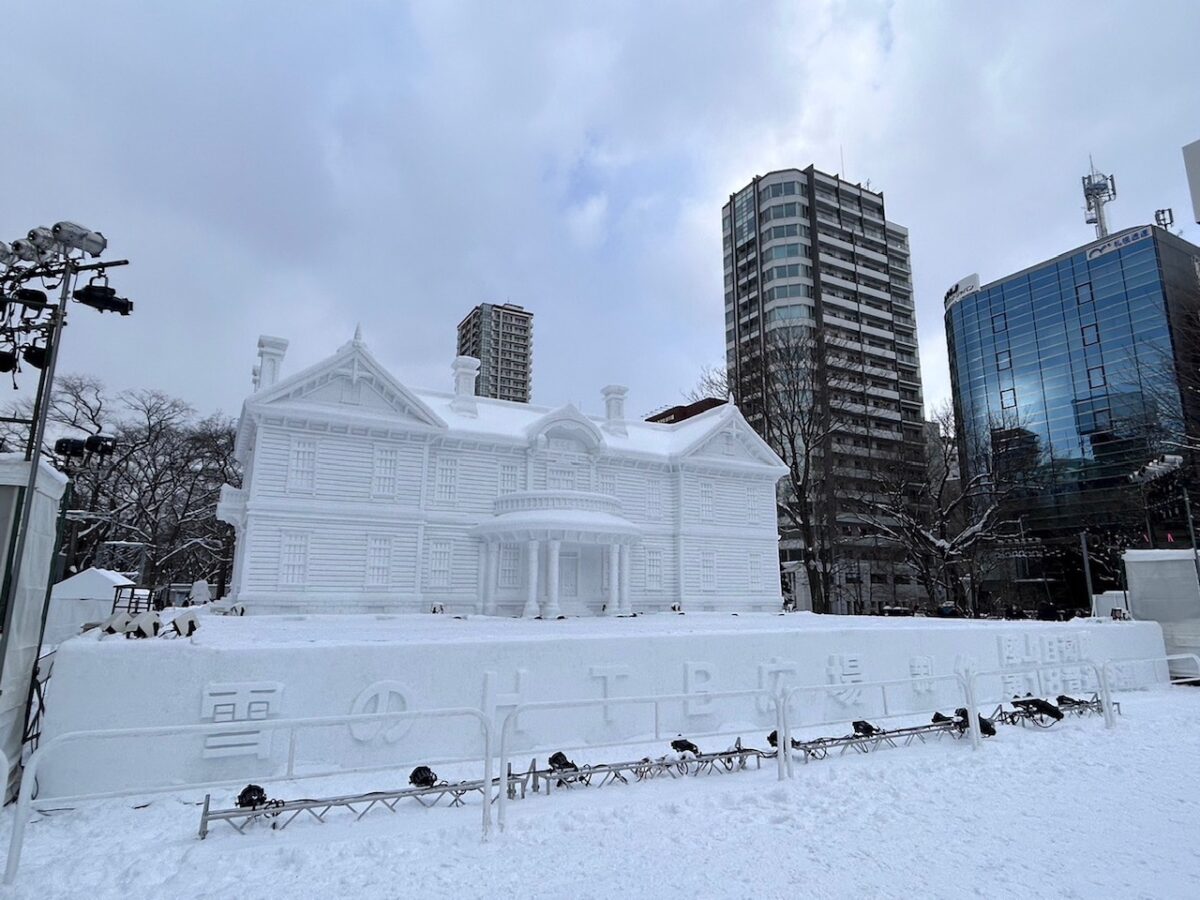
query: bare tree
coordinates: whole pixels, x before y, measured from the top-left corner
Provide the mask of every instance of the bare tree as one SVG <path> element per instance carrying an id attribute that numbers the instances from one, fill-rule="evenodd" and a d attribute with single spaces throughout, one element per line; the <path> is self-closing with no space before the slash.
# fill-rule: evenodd
<path id="1" fill-rule="evenodd" d="M 225 583 L 232 560 L 232 530 L 214 517 L 222 483 L 240 484 L 240 470 L 233 456 L 235 424 L 220 414 L 199 420 L 188 403 L 155 390 L 139 390 L 110 395 L 101 381 L 91 376 L 66 375 L 58 379 L 50 406 L 46 439 L 52 445 L 55 437 L 106 433 L 116 439 L 116 451 L 110 456 L 93 455 L 86 465 L 69 466 L 74 485 L 66 559 L 68 569 L 80 569 L 96 563 L 101 548 L 121 541 L 145 548 L 141 579 L 150 585 L 204 578 L 219 584 Z"/>
<path id="2" fill-rule="evenodd" d="M 776 327 L 766 333 L 760 350 L 741 359 L 737 376 L 718 368 L 705 368 L 690 400 L 706 396 L 733 396 L 750 423 L 781 457 L 789 470 L 776 491 L 784 541 L 796 540 L 815 611 L 828 611 L 837 561 L 837 505 L 829 462 L 834 459 L 833 437 L 852 424 L 851 404 L 845 401 L 846 392 L 856 388 L 851 377 L 827 365 L 826 351 L 838 343 L 827 339 L 823 347 L 818 333 L 807 325 Z"/>
<path id="3" fill-rule="evenodd" d="M 882 497 L 860 497 L 864 514 L 879 535 L 897 545 L 932 602 L 957 599 L 956 582 L 967 574 L 975 586 L 995 563 L 989 552 L 997 538 L 1012 530 L 1013 523 L 1004 518 L 1005 502 L 1029 470 L 1028 443 L 1019 439 L 1024 432 L 1015 421 L 999 422 L 991 430 L 991 449 L 987 466 L 980 466 L 964 480 L 959 471 L 957 437 L 952 406 L 946 402 L 934 412 L 926 443 L 926 476 L 920 479 L 884 478 Z"/>

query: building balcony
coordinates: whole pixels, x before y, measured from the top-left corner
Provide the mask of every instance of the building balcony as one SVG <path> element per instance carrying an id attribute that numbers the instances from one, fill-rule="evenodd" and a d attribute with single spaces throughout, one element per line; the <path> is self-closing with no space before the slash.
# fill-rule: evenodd
<path id="1" fill-rule="evenodd" d="M 621 501 L 610 495 L 591 492 L 568 490 L 541 490 L 518 492 L 502 495 L 494 501 L 494 515 L 502 515 L 517 512 L 553 510 L 565 510 L 582 511 L 622 515 Z"/>

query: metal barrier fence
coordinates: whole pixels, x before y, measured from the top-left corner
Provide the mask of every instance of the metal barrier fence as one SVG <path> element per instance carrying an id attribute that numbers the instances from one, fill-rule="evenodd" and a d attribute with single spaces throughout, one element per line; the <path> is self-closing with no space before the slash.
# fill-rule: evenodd
<path id="1" fill-rule="evenodd" d="M 978 688 L 979 678 L 1002 678 L 1006 676 L 1034 674 L 1045 672 L 1058 672 L 1073 668 L 1090 669 L 1094 674 L 1106 728 L 1112 728 L 1115 723 L 1113 708 L 1105 670 L 1107 663 L 1101 664 L 1086 659 L 1054 663 L 967 673 L 967 680 L 974 704 L 1002 703 L 1011 701 L 1012 696 L 1002 687 L 993 695 L 980 698 Z"/>
<path id="2" fill-rule="evenodd" d="M 705 702 L 726 699 L 766 700 L 774 710 L 777 736 L 777 773 L 780 780 L 794 775 L 791 747 L 792 723 L 789 711 L 795 699 L 805 693 L 829 696 L 848 689 L 879 692 L 880 710 L 869 714 L 875 720 L 912 717 L 949 708 L 947 703 L 892 708 L 887 689 L 902 687 L 913 689 L 914 681 L 955 684 L 961 692 L 962 706 L 968 710 L 968 729 L 974 749 L 982 743 L 978 720 L 980 704 L 1011 701 L 1008 696 L 979 697 L 979 680 L 1081 667 L 1094 673 L 1106 727 L 1114 726 L 1109 676 L 1120 666 L 1168 664 L 1173 661 L 1189 661 L 1198 675 L 1173 679 L 1167 669 L 1167 683 L 1200 680 L 1200 655 L 1175 654 L 1163 657 L 1109 660 L 1100 665 L 1090 660 L 945 675 L 922 675 L 907 679 L 841 684 L 815 684 L 794 686 L 778 693 L 763 689 L 696 692 L 519 703 L 508 712 L 501 726 L 497 749 L 493 723 L 481 710 L 467 707 L 259 721 L 265 729 L 288 732 L 288 761 L 285 775 L 268 777 L 296 780 L 355 774 L 380 768 L 337 768 L 295 776 L 295 750 L 297 729 L 376 723 L 413 719 L 472 718 L 479 722 L 482 733 L 483 784 L 482 835 L 486 841 L 490 833 L 494 761 L 498 751 L 500 770 L 497 804 L 497 824 L 504 829 L 509 798 L 507 774 L 512 734 L 519 715 L 543 710 L 603 708 L 618 706 L 653 706 L 655 734 L 605 743 L 570 744 L 560 749 L 615 747 L 663 739 L 662 710 L 665 704 Z M 243 780 L 170 785 L 47 798 L 33 798 L 37 775 L 47 756 L 65 745 L 82 742 L 195 734 L 206 735 L 227 732 L 228 723 L 208 723 L 197 725 L 167 726 L 65 733 L 48 740 L 28 758 L 21 780 L 3 882 L 11 885 L 19 867 L 26 825 L 32 809 L 49 804 L 173 792 L 237 784 Z M 849 712 L 841 717 L 805 721 L 802 727 L 838 724 L 859 713 Z M 735 733 L 733 728 L 689 735 L 703 737 Z M 399 761 L 386 768 L 399 768 L 406 764 Z"/>
<path id="3" fill-rule="evenodd" d="M 890 708 L 888 700 L 888 689 L 894 687 L 907 687 L 911 692 L 915 680 L 910 678 L 845 684 L 827 684 L 794 686 L 784 691 L 781 704 L 783 724 L 777 744 L 781 748 L 791 748 L 793 724 L 790 712 L 795 698 L 803 694 L 821 694 L 826 697 L 850 690 L 859 691 L 879 691 L 881 708 L 879 712 L 871 714 L 873 720 L 885 720 L 895 718 L 906 718 L 956 707 L 943 703 L 894 710 Z M 919 680 L 930 685 L 946 682 L 957 685 L 962 693 L 961 704 L 969 710 L 975 709 L 971 701 L 969 684 L 962 674 L 947 675 L 922 675 Z M 812 727 L 843 724 L 856 713 L 848 713 L 839 717 L 805 721 L 803 727 Z M 981 739 L 977 719 L 969 716 L 969 729 L 973 747 L 978 748 Z M 794 767 L 791 752 L 781 753 L 786 758 L 785 768 L 789 777 L 794 776 Z M 953 704 L 957 705 L 960 698 L 955 697 Z"/>
<path id="4" fill-rule="evenodd" d="M 154 787 L 35 799 L 33 794 L 38 772 L 48 755 L 66 745 L 81 742 L 196 734 L 200 735 L 219 734 L 228 731 L 229 723 L 206 723 L 197 725 L 168 726 L 72 732 L 61 734 L 43 743 L 27 760 L 21 780 L 3 882 L 10 885 L 15 878 L 20 862 L 26 825 L 32 809 L 53 802 L 57 804 L 126 796 L 165 793 L 242 783 L 242 780 L 188 784 L 173 784 Z M 285 778 L 306 779 L 353 774 L 362 770 L 339 768 L 297 776 L 294 772 L 295 735 L 298 729 L 390 722 L 412 719 L 475 718 L 482 728 L 482 757 L 484 761 L 486 791 L 483 805 L 482 826 L 483 839 L 487 840 L 491 827 L 490 800 L 493 755 L 492 723 L 481 710 L 470 708 L 445 708 L 441 709 L 357 714 L 345 716 L 255 720 L 257 724 L 274 732 L 287 730 L 289 737 L 288 769 Z M 403 762 L 397 761 L 397 767 L 404 766 Z"/>
<path id="5" fill-rule="evenodd" d="M 750 690 L 715 691 L 577 700 L 537 701 L 517 704 L 506 716 L 500 728 L 499 745 L 499 764 L 502 780 L 507 778 L 511 734 L 519 714 L 541 710 L 574 709 L 628 705 L 652 705 L 654 709 L 654 740 L 661 740 L 661 710 L 664 703 L 692 703 L 723 699 L 767 699 L 775 709 L 777 734 L 783 734 L 785 725 L 781 710 L 780 696 L 765 689 Z M 504 830 L 509 799 L 507 790 L 503 788 L 497 801 L 497 821 L 500 831 Z M 637 738 L 626 738 L 620 741 L 603 744 L 588 744 L 587 747 L 624 746 L 640 742 Z M 785 778 L 785 753 L 781 752 L 777 754 L 778 777 L 781 781 Z M 692 736 L 700 737 L 734 733 L 731 731 L 716 731 Z"/>
<path id="6" fill-rule="evenodd" d="M 1166 681 L 1171 684 L 1192 683 L 1200 680 L 1200 655 L 1187 653 L 1171 654 L 1165 656 L 1139 659 L 1110 659 L 1103 663 L 1101 670 L 1110 686 L 1119 667 L 1126 667 L 1132 665 L 1151 665 L 1166 664 Z M 1170 665 L 1171 661 L 1189 661 L 1196 670 L 1196 676 L 1172 676 L 1170 672 Z"/>

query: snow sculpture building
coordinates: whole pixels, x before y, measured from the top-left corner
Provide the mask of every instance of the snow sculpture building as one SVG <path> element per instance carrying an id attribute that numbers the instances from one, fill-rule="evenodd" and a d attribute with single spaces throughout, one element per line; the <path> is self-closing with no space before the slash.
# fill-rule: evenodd
<path id="1" fill-rule="evenodd" d="M 655 424 L 625 418 L 625 387 L 603 388 L 604 416 L 587 416 L 571 404 L 552 409 L 474 396 L 478 360 L 460 356 L 453 362 L 453 393 L 408 389 L 381 366 L 357 334 L 330 358 L 288 378 L 279 378 L 287 341 L 262 336 L 253 392 L 242 407 L 236 453 L 244 468 L 244 485 L 223 488 L 217 516 L 235 526 L 237 540 L 231 593 L 252 612 L 448 612 L 551 617 L 668 609 L 677 603 L 690 610 L 772 610 L 780 607 L 775 486 L 786 468 L 729 403 L 677 424 Z"/>

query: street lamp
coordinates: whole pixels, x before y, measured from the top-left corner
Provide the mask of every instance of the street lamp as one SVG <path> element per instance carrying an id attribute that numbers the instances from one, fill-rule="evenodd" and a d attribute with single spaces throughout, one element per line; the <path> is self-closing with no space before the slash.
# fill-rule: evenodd
<path id="1" fill-rule="evenodd" d="M 106 270 L 129 264 L 124 260 L 83 263 L 84 256 L 98 257 L 108 246 L 102 234 L 75 223 L 63 221 L 51 228 L 37 227 L 9 245 L 0 241 L 0 349 L 0 372 L 12 373 L 15 383 L 23 361 L 40 372 L 31 416 L 1 416 L 0 422 L 29 426 L 29 434 L 24 454 L 29 470 L 26 486 L 19 490 L 15 506 L 17 510 L 7 555 L 9 563 L 0 592 L 3 628 L 0 638 L 0 680 L 11 639 L 15 605 L 32 513 L 61 336 L 66 322 L 68 304 L 79 273 L 95 272 L 95 279 L 107 286 Z M 76 296 L 76 301 L 102 311 L 111 310 L 126 315 L 133 309 L 130 301 L 104 306 Z M 52 578 L 48 576 L 41 614 L 35 620 L 44 624 Z M 29 284 L 59 288 L 58 302 L 50 302 L 46 292 Z M 0 681 L 0 693 L 12 687 Z"/>

